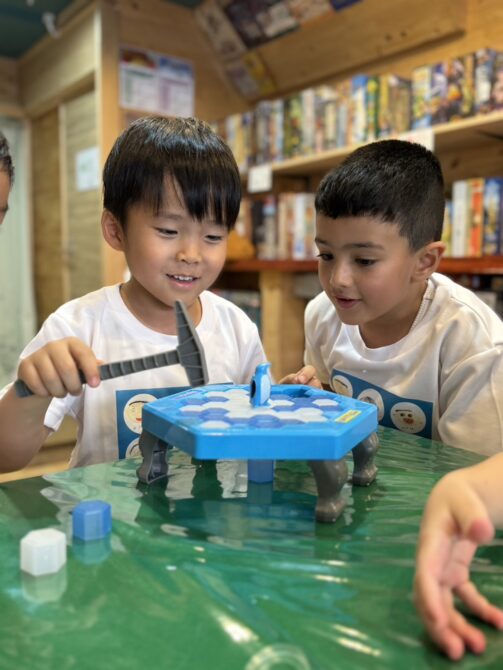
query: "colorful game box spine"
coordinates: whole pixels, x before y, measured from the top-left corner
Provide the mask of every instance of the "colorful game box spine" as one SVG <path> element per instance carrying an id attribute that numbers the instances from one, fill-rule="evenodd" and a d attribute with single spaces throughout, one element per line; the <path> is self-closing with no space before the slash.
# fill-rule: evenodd
<path id="1" fill-rule="evenodd" d="M 452 198 L 453 207 L 452 216 L 452 257 L 464 257 L 467 253 L 467 238 L 469 209 L 469 197 L 470 193 L 468 180 L 460 180 L 453 183 Z"/>
<path id="2" fill-rule="evenodd" d="M 284 122 L 283 115 L 283 99 L 277 99 L 272 102 L 271 136 L 271 161 L 279 161 L 283 159 L 283 126 Z"/>
<path id="3" fill-rule="evenodd" d="M 500 254 L 502 250 L 501 243 L 501 236 L 503 224 L 503 177 L 490 177 L 485 180 L 484 195 L 484 217 L 483 232 L 482 251 L 483 255 L 491 255 Z"/>
<path id="4" fill-rule="evenodd" d="M 238 217 L 235 224 L 234 230 L 237 236 L 252 243 L 253 239 L 253 225 L 251 207 L 251 200 L 247 197 L 243 197 L 241 201 Z"/>
<path id="5" fill-rule="evenodd" d="M 423 66 L 414 69 L 412 79 L 412 94 L 413 98 L 412 107 L 412 129 L 418 129 L 431 126 L 431 93 L 432 71 L 431 66 Z"/>
<path id="6" fill-rule="evenodd" d="M 302 151 L 303 155 L 308 155 L 314 153 L 315 137 L 315 92 L 313 88 L 303 89 L 301 93 L 302 103 Z"/>
<path id="7" fill-rule="evenodd" d="M 392 132 L 396 135 L 410 130 L 412 123 L 412 84 L 411 80 L 405 78 L 392 75 L 390 79 L 391 122 Z"/>
<path id="8" fill-rule="evenodd" d="M 293 208 L 294 210 L 292 254 L 293 259 L 306 259 L 306 239 L 305 216 L 305 193 L 295 193 L 293 196 Z"/>
<path id="9" fill-rule="evenodd" d="M 214 49 L 225 59 L 233 58 L 243 53 L 246 48 L 242 40 L 239 36 L 216 0 L 207 0 L 197 7 L 195 12 L 196 19 L 207 35 Z"/>
<path id="10" fill-rule="evenodd" d="M 431 77 L 430 100 L 431 121 L 432 125 L 447 122 L 447 91 L 448 87 L 447 80 L 447 74 L 448 66 L 446 62 L 442 61 L 431 66 Z"/>
<path id="11" fill-rule="evenodd" d="M 445 244 L 445 250 L 443 256 L 448 257 L 452 256 L 452 201 L 446 198 L 445 207 L 441 241 Z"/>
<path id="12" fill-rule="evenodd" d="M 248 3 L 244 3 L 239 0 L 220 0 L 219 4 L 222 8 L 230 22 L 248 49 L 252 49 L 258 46 L 268 39 L 257 20 L 257 14 L 253 12 L 252 8 Z"/>
<path id="13" fill-rule="evenodd" d="M 365 75 L 357 75 L 351 79 L 351 116 L 352 120 L 351 125 L 351 131 L 349 138 L 352 145 L 364 143 L 367 138 L 367 89 L 368 77 Z"/>
<path id="14" fill-rule="evenodd" d="M 379 78 L 376 76 L 369 76 L 367 80 L 366 103 L 366 141 L 372 141 L 376 140 L 379 134 L 378 123 L 379 90 Z"/>
<path id="15" fill-rule="evenodd" d="M 303 23 L 331 11 L 332 8 L 329 0 L 287 0 L 289 8 L 293 15 L 299 23 Z"/>
<path id="16" fill-rule="evenodd" d="M 475 113 L 480 114 L 489 112 L 491 108 L 491 90 L 493 63 L 495 51 L 492 49 L 480 49 L 475 52 Z"/>
<path id="17" fill-rule="evenodd" d="M 483 225 L 483 213 L 484 178 L 474 178 L 469 180 L 470 184 L 469 226 L 467 233 L 468 256 L 473 257 L 480 257 L 482 253 Z"/>
<path id="18" fill-rule="evenodd" d="M 302 128 L 303 121 L 302 114 L 302 98 L 300 94 L 295 94 L 286 98 L 284 102 L 284 157 L 289 158 L 302 154 L 303 149 Z"/>
<path id="19" fill-rule="evenodd" d="M 386 138 L 392 135 L 391 110 L 391 99 L 390 92 L 391 82 L 390 82 L 392 75 L 386 74 L 379 75 L 379 83 L 378 92 L 379 96 L 378 105 L 378 134 L 379 138 Z"/>
<path id="20" fill-rule="evenodd" d="M 316 227 L 315 193 L 304 193 L 304 218 L 305 242 L 306 258 L 316 258 L 318 251 L 315 243 Z"/>
<path id="21" fill-rule="evenodd" d="M 288 259 L 293 257 L 295 218 L 295 193 L 288 192 L 280 194 L 280 199 L 281 205 L 278 220 L 278 231 L 277 258 L 282 259 Z"/>
<path id="22" fill-rule="evenodd" d="M 335 87 L 330 87 L 331 91 L 330 95 L 324 104 L 324 129 L 325 133 L 324 142 L 324 149 L 332 149 L 337 147 L 337 91 Z"/>
<path id="23" fill-rule="evenodd" d="M 491 111 L 503 110 L 503 52 L 499 52 L 494 55 L 491 88 Z"/>
<path id="24" fill-rule="evenodd" d="M 328 107 L 331 103 L 335 113 L 335 95 L 333 87 L 328 85 L 315 87 L 315 122 L 314 145 L 314 152 L 320 152 L 330 147 L 328 140 L 329 129 L 327 125 L 327 121 L 328 117 L 327 112 Z M 335 118 L 332 127 L 332 145 L 335 146 Z"/>
<path id="25" fill-rule="evenodd" d="M 412 84 L 411 80 L 391 74 L 387 73 L 379 76 L 378 126 L 378 134 L 379 138 L 384 138 L 397 135 L 410 130 L 412 121 L 411 119 L 412 111 Z"/>
<path id="26" fill-rule="evenodd" d="M 273 39 L 279 36 L 296 29 L 299 25 L 294 15 L 290 10 L 286 0 L 254 0 L 253 4 L 249 2 L 242 3 L 253 7 L 252 12 L 256 17 L 264 33 L 268 39 Z"/>
<path id="27" fill-rule="evenodd" d="M 260 101 L 255 109 L 255 135 L 256 161 L 259 165 L 270 161 L 270 149 L 269 145 L 270 141 L 270 125 L 271 105 L 271 101 Z"/>
<path id="28" fill-rule="evenodd" d="M 346 80 L 336 84 L 337 97 L 336 116 L 337 131 L 336 136 L 336 147 L 344 147 L 349 145 L 351 140 L 352 134 L 351 126 L 352 122 L 352 115 L 351 84 L 351 80 Z"/>
<path id="29" fill-rule="evenodd" d="M 474 105 L 474 58 L 472 53 L 464 56 L 449 59 L 446 64 L 447 80 L 446 105 L 446 121 L 456 120 L 473 115 Z"/>
<path id="30" fill-rule="evenodd" d="M 268 195 L 264 197 L 263 212 L 263 217 L 264 235 L 263 239 L 264 243 L 263 250 L 263 258 L 276 258 L 277 240 L 277 203 L 276 196 L 272 195 Z"/>

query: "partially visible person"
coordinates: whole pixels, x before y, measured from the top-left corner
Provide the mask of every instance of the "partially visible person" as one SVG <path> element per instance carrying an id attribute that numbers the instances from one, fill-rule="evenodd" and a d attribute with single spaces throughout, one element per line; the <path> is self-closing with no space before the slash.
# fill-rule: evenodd
<path id="1" fill-rule="evenodd" d="M 503 479 L 503 454 L 498 454 L 477 465 L 452 472 L 442 478 L 432 491 L 428 499 L 422 520 L 417 553 L 414 592 L 416 607 L 430 637 L 450 659 L 459 660 L 467 650 L 478 654 L 485 650 L 486 642 L 484 634 L 469 622 L 456 608 L 454 598 L 458 598 L 470 612 L 481 620 L 499 629 L 503 629 L 503 611 L 490 603 L 478 590 L 470 579 L 470 565 L 478 546 L 490 542 L 494 535 L 494 527 L 503 528 L 503 496 L 501 490 Z"/>
<path id="2" fill-rule="evenodd" d="M 210 383 L 229 382 L 248 384 L 258 364 L 266 360 L 256 325 L 235 305 L 209 290 L 225 265 L 228 234 L 235 224 L 241 200 L 241 182 L 237 164 L 228 146 L 204 122 L 194 119 L 147 117 L 136 121 L 117 139 L 105 163 L 103 175 L 104 210 L 102 216 L 102 233 L 109 246 L 124 253 L 131 276 L 121 284 L 105 287 L 64 304 L 48 317 L 38 334 L 22 351 L 17 375 L 35 395 L 19 399 L 11 384 L 0 393 L 0 471 L 11 471 L 26 466 L 51 432 L 58 429 L 65 415 L 71 415 L 78 423 L 78 438 L 70 463 L 72 467 L 113 460 L 137 454 L 140 430 L 142 405 L 189 383 L 181 364 L 144 371 L 100 383 L 98 363 L 150 356 L 174 349 L 178 343 L 174 304 L 178 299 L 185 304 L 205 351 Z M 82 370 L 87 383 L 83 386 L 78 369 Z"/>
<path id="3" fill-rule="evenodd" d="M 321 180 L 316 196 L 316 242 L 319 252 L 319 277 L 323 291 L 310 302 L 305 310 L 305 368 L 284 380 L 292 382 L 304 377 L 310 384 L 329 386 L 334 392 L 375 403 L 381 425 L 490 456 L 503 450 L 503 320 L 470 290 L 437 272 L 445 246 L 441 239 L 445 207 L 444 182 L 440 164 L 434 153 L 417 144 L 393 139 L 371 143 L 357 149 Z"/>
<path id="4" fill-rule="evenodd" d="M 0 224 L 2 224 L 8 209 L 8 200 L 10 192 L 14 179 L 14 167 L 7 140 L 2 132 L 0 130 Z"/>

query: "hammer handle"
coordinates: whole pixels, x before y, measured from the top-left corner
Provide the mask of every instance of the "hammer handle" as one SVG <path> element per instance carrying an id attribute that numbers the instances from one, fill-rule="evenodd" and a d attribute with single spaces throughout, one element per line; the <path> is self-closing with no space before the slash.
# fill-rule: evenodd
<path id="1" fill-rule="evenodd" d="M 106 380 L 126 375 L 137 372 L 177 364 L 180 360 L 177 349 L 173 350 L 135 359 L 104 364 L 99 367 L 99 375 L 101 380 Z M 26 397 L 34 394 L 22 380 L 18 379 L 14 384 L 15 389 L 18 397 Z M 83 371 L 79 370 L 80 381 L 84 384 L 86 381 Z"/>

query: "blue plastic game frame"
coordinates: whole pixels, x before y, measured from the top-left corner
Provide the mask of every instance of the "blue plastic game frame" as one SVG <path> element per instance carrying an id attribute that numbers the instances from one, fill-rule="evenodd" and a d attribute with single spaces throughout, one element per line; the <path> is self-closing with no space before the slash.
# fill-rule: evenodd
<path id="1" fill-rule="evenodd" d="M 142 425 L 144 430 L 167 444 L 174 446 L 199 459 L 307 460 L 339 460 L 377 429 L 377 409 L 374 405 L 319 389 L 301 385 L 272 385 L 269 406 L 250 410 L 248 417 L 229 419 L 222 394 L 241 390 L 249 397 L 249 385 L 216 384 L 194 388 L 148 403 L 143 409 Z M 313 419 L 303 422 L 289 417 L 303 407 L 321 409 L 319 422 Z M 206 411 L 186 411 L 191 407 L 204 406 L 205 402 L 210 405 Z M 280 400 L 292 405 L 279 405 L 274 412 L 274 403 Z M 282 414 L 290 416 L 285 420 L 280 419 Z"/>

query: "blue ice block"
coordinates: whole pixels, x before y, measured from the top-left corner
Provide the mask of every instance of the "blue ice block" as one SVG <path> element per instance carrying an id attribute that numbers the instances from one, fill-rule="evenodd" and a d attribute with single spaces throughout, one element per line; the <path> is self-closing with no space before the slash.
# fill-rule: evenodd
<path id="1" fill-rule="evenodd" d="M 84 541 L 96 540 L 104 537 L 110 534 L 111 530 L 111 506 L 107 502 L 100 500 L 89 500 L 82 502 L 75 506 L 72 513 L 73 531 L 73 536 Z"/>

